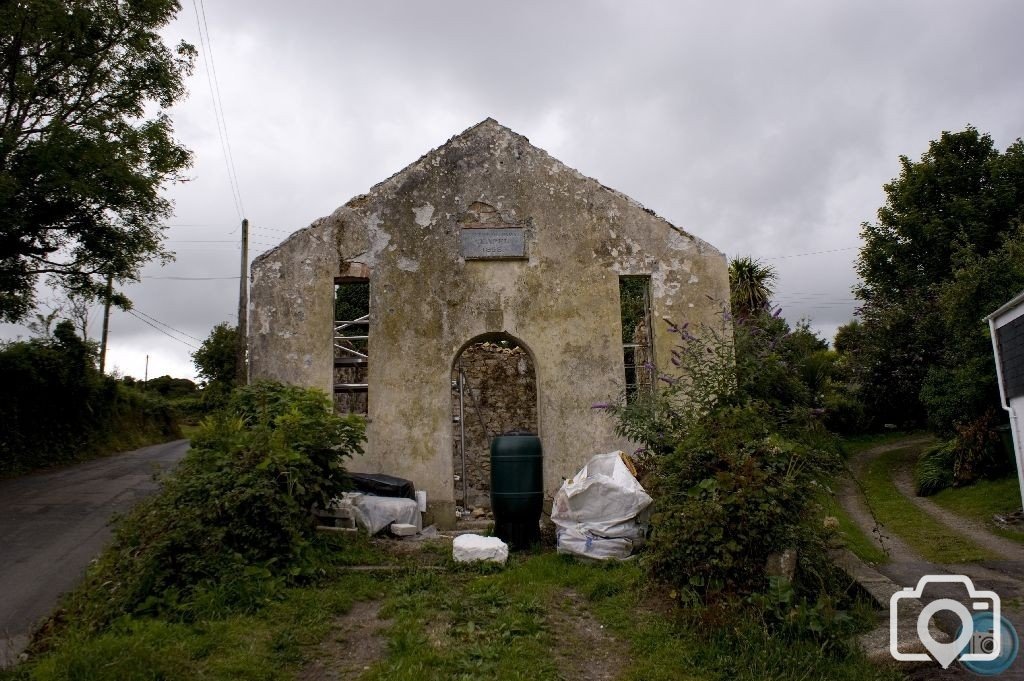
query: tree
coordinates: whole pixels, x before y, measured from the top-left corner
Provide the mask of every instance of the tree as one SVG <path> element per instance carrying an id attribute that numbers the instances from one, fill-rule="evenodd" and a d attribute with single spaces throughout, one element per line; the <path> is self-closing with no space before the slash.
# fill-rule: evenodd
<path id="1" fill-rule="evenodd" d="M 209 336 L 202 343 L 199 349 L 191 355 L 200 378 L 205 381 L 205 388 L 216 398 L 224 397 L 236 385 L 236 371 L 238 332 L 237 327 L 224 322 L 214 327 Z"/>
<path id="2" fill-rule="evenodd" d="M 177 0 L 23 0 L 0 3 L 0 320 L 19 321 L 34 308 L 34 288 L 39 276 L 49 276 L 53 284 L 89 297 L 100 295 L 106 274 L 122 281 L 137 276 L 138 267 L 151 260 L 171 258 L 161 246 L 164 220 L 171 214 L 171 203 L 160 194 L 166 183 L 182 179 L 181 172 L 191 164 L 191 153 L 174 139 L 171 122 L 164 111 L 185 94 L 184 79 L 191 71 L 196 49 L 184 42 L 171 51 L 158 35 L 180 8 Z M 128 305 L 127 298 L 116 296 L 114 303 Z"/>
<path id="3" fill-rule="evenodd" d="M 740 257 L 732 260 L 729 265 L 729 274 L 731 294 L 731 305 L 733 314 L 737 317 L 748 317 L 767 307 L 774 292 L 774 285 L 777 279 L 777 274 L 772 266 L 766 265 L 751 257 Z"/>
<path id="4" fill-rule="evenodd" d="M 1024 279 L 1013 258 L 1020 253 L 1018 230 L 1024 219 L 1024 142 L 1017 140 L 1002 153 L 994 147 L 991 137 L 969 127 L 962 132 L 944 132 L 916 162 L 901 156 L 901 175 L 885 185 L 886 203 L 878 212 L 878 222 L 862 225 L 863 246 L 856 267 L 861 280 L 854 292 L 863 302 L 855 352 L 850 356 L 867 408 L 876 421 L 921 422 L 925 419 L 939 431 L 952 434 L 957 425 L 976 419 L 991 406 L 996 381 L 984 316 L 1024 286 Z"/>

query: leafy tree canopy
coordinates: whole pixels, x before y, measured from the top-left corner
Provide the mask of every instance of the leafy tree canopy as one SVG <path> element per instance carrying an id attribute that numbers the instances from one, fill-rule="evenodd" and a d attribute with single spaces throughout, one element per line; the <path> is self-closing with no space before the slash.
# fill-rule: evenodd
<path id="1" fill-rule="evenodd" d="M 887 201 L 878 212 L 878 222 L 862 224 L 862 236 L 865 242 L 856 267 L 862 282 L 857 292 L 866 302 L 879 298 L 895 301 L 904 296 L 916 294 L 951 278 L 954 254 L 967 249 L 979 255 L 986 255 L 1001 245 L 1001 236 L 1024 218 L 1024 142 L 1018 140 L 1003 153 L 996 149 L 990 136 L 969 127 L 960 133 L 943 132 L 916 163 L 902 155 L 900 176 L 884 186 Z"/>
<path id="2" fill-rule="evenodd" d="M 1024 142 L 1018 140 L 1000 153 L 989 136 L 970 127 L 958 133 L 944 132 L 916 162 L 901 156 L 901 174 L 885 187 L 886 203 L 878 212 L 878 221 L 861 226 L 864 243 L 856 267 L 861 280 L 855 292 L 863 302 L 860 327 L 849 328 L 836 345 L 847 345 L 866 406 L 877 421 L 920 422 L 926 418 L 939 431 L 951 434 L 958 425 L 980 418 L 995 405 L 995 372 L 984 317 L 1024 287 L 1021 227 L 1024 216 Z"/>
<path id="3" fill-rule="evenodd" d="M 207 339 L 203 341 L 200 347 L 192 356 L 195 365 L 200 378 L 206 381 L 208 387 L 215 386 L 229 390 L 235 385 L 236 373 L 238 331 L 236 327 L 224 322 L 214 327 Z"/>
<path id="4" fill-rule="evenodd" d="M 196 49 L 183 42 L 172 51 L 158 35 L 180 8 L 176 0 L 20 0 L 0 3 L 0 320 L 19 321 L 32 310 L 34 285 L 40 276 L 50 276 L 56 286 L 94 296 L 100 293 L 107 273 L 120 281 L 137 276 L 138 267 L 153 259 L 171 257 L 161 246 L 163 220 L 171 214 L 171 204 L 159 191 L 168 182 L 178 180 L 191 162 L 191 153 L 175 140 L 170 119 L 163 111 L 185 94 L 184 79 L 191 71 Z M 115 302 L 127 305 L 127 300 L 119 297 Z"/>

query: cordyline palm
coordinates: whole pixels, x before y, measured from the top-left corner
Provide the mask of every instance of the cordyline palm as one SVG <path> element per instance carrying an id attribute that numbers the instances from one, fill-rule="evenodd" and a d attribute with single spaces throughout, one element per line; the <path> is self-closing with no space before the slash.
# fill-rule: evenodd
<path id="1" fill-rule="evenodd" d="M 751 257 L 738 257 L 731 261 L 729 267 L 729 274 L 731 294 L 731 306 L 734 317 L 747 317 L 767 307 L 774 292 L 774 285 L 777 279 L 777 274 L 771 265 L 767 265 Z"/>

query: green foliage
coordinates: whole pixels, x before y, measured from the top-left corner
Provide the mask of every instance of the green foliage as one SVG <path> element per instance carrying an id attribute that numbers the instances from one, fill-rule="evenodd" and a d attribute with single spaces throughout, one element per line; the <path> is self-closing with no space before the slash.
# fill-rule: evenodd
<path id="1" fill-rule="evenodd" d="M 929 449 L 922 453 L 915 466 L 914 475 L 916 493 L 920 496 L 929 496 L 954 485 L 953 469 L 956 451 L 955 442 L 951 441 Z"/>
<path id="2" fill-rule="evenodd" d="M 284 585 L 317 576 L 320 564 L 310 511 L 314 505 L 323 506 L 344 488 L 343 458 L 359 452 L 365 426 L 359 417 L 333 415 L 329 398 L 317 391 L 271 383 L 261 383 L 237 390 L 225 409 L 207 418 L 192 442 L 192 449 L 156 495 L 145 500 L 120 522 L 114 541 L 71 604 L 74 614 L 97 629 L 105 626 L 122 613 L 165 613 L 172 618 L 189 619 L 233 611 L 252 611 L 275 597 Z"/>
<path id="3" fill-rule="evenodd" d="M 0 411 L 0 474 L 12 474 L 48 465 L 79 460 L 100 454 L 129 449 L 178 436 L 178 430 L 173 411 L 158 395 L 145 393 L 100 374 L 95 366 L 95 346 L 77 337 L 70 322 L 64 321 L 56 325 L 52 336 L 8 343 L 0 346 Z"/>
<path id="4" fill-rule="evenodd" d="M 812 553 L 819 549 L 814 529 L 821 525 L 809 489 L 836 468 L 836 445 L 819 421 L 823 410 L 813 406 L 832 361 L 820 357 L 825 345 L 804 325 L 791 333 L 785 321 L 764 311 L 736 321 L 731 331 L 705 328 L 698 337 L 686 326 L 670 328 L 680 337 L 672 358 L 681 373 L 661 376 L 662 389 L 642 400 L 605 407 L 617 418 L 617 433 L 645 445 L 646 467 L 654 470 L 646 479 L 656 500 L 648 564 L 657 578 L 700 598 L 759 591 L 766 585 L 765 564 L 769 554 L 797 545 Z"/>
<path id="5" fill-rule="evenodd" d="M 773 576 L 768 581 L 768 587 L 761 593 L 751 595 L 748 600 L 760 613 L 765 626 L 785 638 L 794 639 L 809 637 L 820 640 L 823 652 L 847 652 L 850 648 L 850 638 L 857 630 L 860 624 L 855 616 L 840 606 L 838 599 L 823 593 L 812 601 L 802 597 L 785 578 Z"/>
<path id="6" fill-rule="evenodd" d="M 731 311 L 736 318 L 747 317 L 767 309 L 774 292 L 773 287 L 778 278 L 774 268 L 750 257 L 738 257 L 729 262 L 729 273 L 731 297 Z"/>
<path id="7" fill-rule="evenodd" d="M 354 282 L 343 282 L 336 287 L 335 308 L 335 320 L 344 320 L 351 321 L 369 314 L 369 281 L 356 281 Z"/>
<path id="8" fill-rule="evenodd" d="M 175 140 L 166 110 L 185 94 L 184 78 L 190 73 L 196 50 L 184 42 L 173 51 L 165 45 L 160 34 L 180 9 L 177 0 L 79 1 L 26 0 L 0 3 L 0 159 L 0 320 L 20 321 L 33 308 L 35 286 L 40 276 L 49 276 L 53 283 L 91 298 L 104 293 L 106 274 L 120 280 L 136 278 L 139 267 L 152 259 L 171 257 L 161 247 L 163 221 L 171 215 L 171 203 L 160 190 L 191 164 L 191 154 Z M 119 295 L 114 303 L 130 305 Z"/>
<path id="9" fill-rule="evenodd" d="M 862 233 L 865 243 L 858 260 L 861 325 L 842 339 L 859 397 L 864 401 L 868 418 L 874 423 L 921 424 L 925 422 L 945 435 L 952 435 L 959 423 L 973 420 L 996 404 L 995 375 L 984 317 L 1024 288 L 1024 239 L 1020 228 L 1024 214 L 1024 143 L 1018 140 L 1000 154 L 989 137 L 970 127 L 958 133 L 944 132 L 917 162 L 901 156 L 901 175 L 885 186 L 887 198 L 876 223 L 864 223 Z"/>
<path id="10" fill-rule="evenodd" d="M 146 389 L 163 397 L 171 400 L 184 398 L 195 397 L 198 389 L 195 383 L 189 379 L 179 378 L 174 378 L 168 375 L 158 377 L 149 379 L 146 385 Z"/>
<path id="11" fill-rule="evenodd" d="M 762 403 L 752 402 L 747 405 L 720 407 L 693 427 L 687 437 L 678 442 L 675 453 L 657 460 L 652 495 L 657 498 L 649 563 L 656 576 L 674 585 L 701 595 L 758 591 L 765 586 L 765 565 L 769 554 L 811 542 L 808 530 L 819 523 L 808 489 L 823 475 L 833 470 L 834 457 L 814 446 L 776 433 L 777 425 L 764 416 L 767 411 Z"/>
<path id="12" fill-rule="evenodd" d="M 647 311 L 647 300 L 649 285 L 649 278 L 643 277 L 622 277 L 619 281 L 619 289 L 622 335 L 622 342 L 627 344 L 636 342 L 634 336 L 636 329 L 645 323 Z"/>
<path id="13" fill-rule="evenodd" d="M 214 327 L 209 335 L 192 355 L 193 361 L 199 376 L 205 383 L 203 387 L 203 399 L 210 406 L 222 406 L 236 383 L 237 377 L 238 328 L 223 322 Z"/>
<path id="14" fill-rule="evenodd" d="M 601 645 L 596 661 L 608 661 L 623 681 L 714 681 L 757 681 L 804 678 L 837 681 L 896 680 L 902 677 L 890 667 L 872 665 L 863 655 L 830 642 L 828 635 L 805 635 L 813 624 L 851 629 L 850 622 L 837 622 L 828 606 L 787 594 L 784 585 L 763 608 L 739 602 L 718 627 L 664 608 L 668 595 L 646 578 L 636 561 L 609 565 L 584 564 L 550 552 L 513 555 L 504 570 L 457 569 L 450 566 L 450 545 L 429 545 L 444 551 L 448 562 L 431 570 L 420 569 L 423 554 L 374 555 L 374 564 L 395 564 L 398 558 L 410 569 L 378 573 L 342 572 L 318 584 L 282 590 L 279 599 L 251 614 L 227 613 L 191 625 L 161 618 L 125 617 L 100 635 L 68 637 L 49 654 L 34 657 L 10 674 L 12 679 L 115 681 L 152 678 L 270 680 L 300 678 L 334 662 L 331 652 L 345 652 L 352 639 L 338 640 L 338 623 L 358 600 L 379 603 L 384 646 L 357 671 L 366 680 L 477 679 L 512 680 L 595 677 L 597 664 L 586 653 L 586 645 Z M 351 556 L 365 540 L 345 541 L 337 555 Z"/>
<path id="15" fill-rule="evenodd" d="M 879 522 L 902 539 L 915 551 L 929 561 L 944 564 L 952 564 L 994 559 L 994 554 L 975 544 L 971 540 L 938 521 L 917 506 L 897 489 L 893 479 L 895 469 L 914 465 L 923 446 L 913 446 L 886 452 L 871 461 L 860 480 L 865 499 Z"/>
<path id="16" fill-rule="evenodd" d="M 977 419 L 999 405 L 998 387 L 989 330 L 983 318 L 1024 289 L 1024 228 L 1018 227 L 1003 234 L 998 247 L 984 257 L 965 244 L 956 254 L 954 276 L 938 288 L 938 312 L 943 344 L 938 359 L 926 370 L 919 397 L 927 410 L 929 424 L 942 434 L 951 435 L 963 424 Z"/>

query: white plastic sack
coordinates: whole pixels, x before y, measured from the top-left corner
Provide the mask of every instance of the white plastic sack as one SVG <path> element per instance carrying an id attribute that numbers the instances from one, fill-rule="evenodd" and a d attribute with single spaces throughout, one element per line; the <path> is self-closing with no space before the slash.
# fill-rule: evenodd
<path id="1" fill-rule="evenodd" d="M 413 524 L 418 532 L 422 527 L 422 521 L 416 500 L 407 498 L 385 497 L 349 492 L 345 492 L 340 499 L 335 500 L 334 507 L 351 509 L 356 520 L 357 525 L 373 536 L 393 523 Z"/>
<path id="2" fill-rule="evenodd" d="M 601 560 L 611 559 L 624 560 L 631 555 L 635 547 L 634 542 L 628 538 L 608 538 L 596 536 L 575 528 L 557 530 L 557 553 Z"/>
<path id="3" fill-rule="evenodd" d="M 652 500 L 624 463 L 622 451 L 594 456 L 573 478 L 564 482 L 554 499 L 551 518 L 558 529 L 558 552 L 596 558 L 625 558 L 642 543 L 646 535 L 647 512 Z"/>
<path id="4" fill-rule="evenodd" d="M 617 451 L 607 454 L 594 456 L 574 478 L 565 481 L 554 499 L 551 519 L 559 528 L 570 528 L 579 526 L 593 534 L 605 537 L 637 536 L 637 519 L 651 504 L 652 500 L 622 460 L 623 452 Z"/>
<path id="5" fill-rule="evenodd" d="M 508 557 L 508 545 L 499 538 L 495 537 L 489 537 L 473 534 L 464 534 L 456 537 L 453 542 L 453 557 L 456 562 L 464 562 L 486 561 L 504 564 Z"/>

